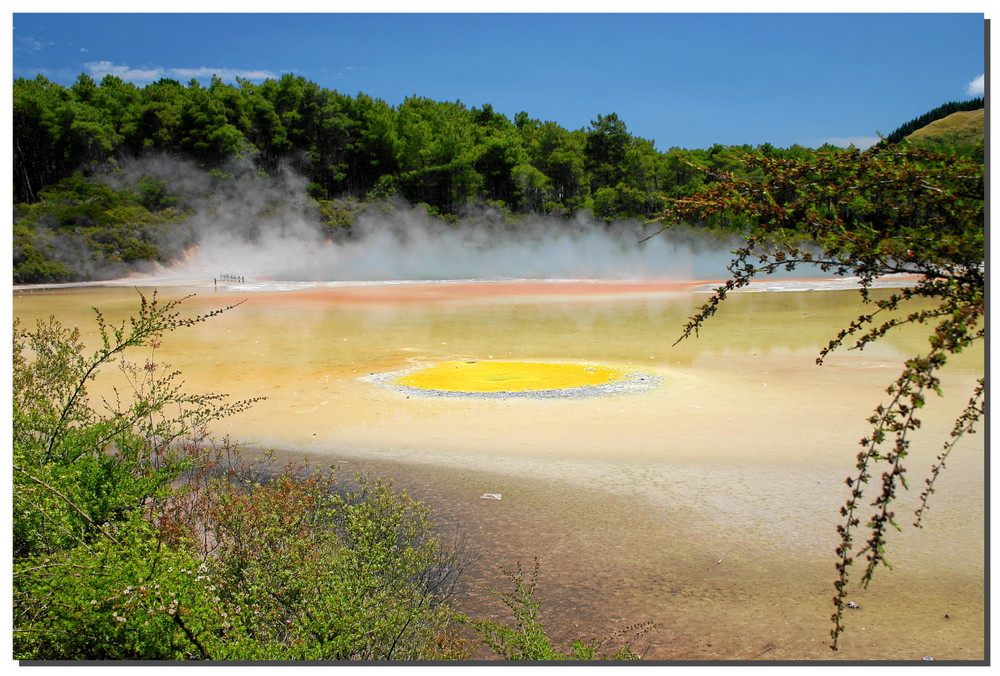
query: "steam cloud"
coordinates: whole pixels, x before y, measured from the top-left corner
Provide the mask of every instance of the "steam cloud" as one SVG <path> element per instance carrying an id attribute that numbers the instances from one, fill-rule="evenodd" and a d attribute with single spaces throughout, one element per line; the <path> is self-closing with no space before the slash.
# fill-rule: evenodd
<path id="1" fill-rule="evenodd" d="M 171 265 L 156 271 L 155 275 L 192 279 L 212 278 L 222 274 L 237 274 L 247 278 L 289 281 L 363 281 L 473 279 L 717 279 L 726 275 L 725 268 L 735 244 L 689 230 L 668 231 L 648 239 L 659 227 L 634 221 L 604 222 L 584 214 L 567 219 L 543 216 L 508 217 L 491 208 L 472 209 L 454 224 L 428 214 L 426 208 L 397 203 L 368 206 L 357 213 L 349 231 L 324 225 L 306 193 L 306 180 L 289 169 L 267 179 L 248 171 L 237 177 L 220 180 L 174 162 L 147 160 L 120 173 L 118 181 L 144 174 L 168 182 L 172 193 L 182 195 L 183 206 L 194 211 L 187 223 L 197 242 Z M 179 251 L 183 242 L 160 242 Z"/>
<path id="2" fill-rule="evenodd" d="M 482 216 L 466 218 L 453 226 L 429 216 L 425 210 L 396 205 L 390 213 L 365 212 L 357 216 L 350 239 L 328 239 L 315 223 L 289 215 L 246 238 L 244 229 L 225 227 L 239 224 L 217 220 L 176 271 L 190 272 L 235 271 L 248 277 L 306 281 L 371 280 L 426 280 L 492 278 L 702 278 L 708 271 L 695 271 L 696 259 L 704 269 L 706 261 L 693 255 L 696 242 L 692 237 L 680 244 L 677 237 L 659 236 L 643 243 L 646 232 L 636 223 L 617 223 L 607 227 L 583 216 L 566 221 L 533 217 L 518 226 L 499 225 Z"/>

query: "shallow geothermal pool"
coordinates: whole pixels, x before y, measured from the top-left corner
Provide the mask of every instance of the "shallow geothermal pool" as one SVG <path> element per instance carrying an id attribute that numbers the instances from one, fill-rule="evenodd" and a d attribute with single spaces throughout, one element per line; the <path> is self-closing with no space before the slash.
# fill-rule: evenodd
<path id="1" fill-rule="evenodd" d="M 942 473 L 923 529 L 909 526 L 923 480 L 983 367 L 982 346 L 950 361 L 944 379 L 945 398 L 930 401 L 910 453 L 910 490 L 899 497 L 896 512 L 904 532 L 891 532 L 888 555 L 895 568 L 880 570 L 869 590 L 855 589 L 839 653 L 828 649 L 838 513 L 869 416 L 906 359 L 926 346 L 923 334 L 907 329 L 861 351 L 840 350 L 816 366 L 820 348 L 864 308 L 856 291 L 801 281 L 754 287 L 760 291 L 733 294 L 696 337 L 674 345 L 685 322 L 708 297 L 704 286 L 630 281 L 457 281 L 433 283 L 327 283 L 165 284 L 158 289 L 162 299 L 196 293 L 182 305 L 192 314 L 243 301 L 225 315 L 168 336 L 154 358 L 181 370 L 189 389 L 268 399 L 214 427 L 214 434 L 340 467 L 342 472 L 375 471 L 433 506 L 446 533 L 462 531 L 481 553 L 471 577 L 489 585 L 502 585 L 501 567 L 539 563 L 543 621 L 562 646 L 574 638 L 602 637 L 631 623 L 653 621 L 657 627 L 638 644 L 648 660 L 964 660 L 984 658 L 984 434 L 963 439 Z M 137 290 L 125 284 L 14 290 L 14 314 L 27 322 L 53 314 L 94 340 L 93 305 L 111 319 L 124 319 L 137 305 Z M 484 396 L 482 381 L 541 377 L 543 385 L 519 384 L 508 391 L 544 390 L 546 396 Z M 476 616 L 503 617 L 503 609 L 478 587 L 461 604 Z M 642 386 L 594 391 L 624 374 L 645 378 Z"/>

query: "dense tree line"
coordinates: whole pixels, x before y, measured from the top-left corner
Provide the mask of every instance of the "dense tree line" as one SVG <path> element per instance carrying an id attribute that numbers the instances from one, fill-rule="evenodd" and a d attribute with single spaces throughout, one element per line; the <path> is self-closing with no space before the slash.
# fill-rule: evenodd
<path id="1" fill-rule="evenodd" d="M 424 203 L 441 214 L 454 214 L 470 203 L 492 204 L 513 212 L 570 214 L 586 208 L 603 217 L 652 217 L 660 211 L 660 195 L 690 193 L 704 182 L 702 173 L 690 171 L 688 164 L 713 164 L 723 149 L 657 151 L 650 140 L 633 136 L 617 114 L 598 115 L 587 129 L 571 130 L 518 113 L 513 121 L 486 104 L 479 108 L 413 96 L 396 107 L 361 93 L 351 97 L 290 74 L 258 84 L 243 80 L 230 85 L 215 77 L 207 87 L 192 79 L 187 85 L 165 78 L 142 88 L 110 75 L 97 82 L 83 74 L 68 88 L 39 77 L 14 81 L 14 203 L 38 202 L 42 190 L 86 166 L 101 167 L 154 151 L 193 159 L 207 169 L 222 170 L 235 160 L 250 162 L 262 173 L 272 174 L 285 164 L 308 177 L 310 196 L 320 200 L 398 196 L 412 203 Z M 770 153 L 800 155 L 807 149 L 794 148 L 781 152 L 768 146 Z"/>
<path id="2" fill-rule="evenodd" d="M 162 79 L 143 88 L 109 75 L 98 82 L 83 74 L 68 88 L 41 77 L 14 80 L 13 94 L 14 283 L 61 282 L 120 276 L 151 261 L 168 261 L 198 238 L 188 225 L 184 201 L 162 178 L 147 176 L 127 186 L 106 179 L 134 159 L 159 156 L 195 163 L 206 173 L 201 190 L 208 194 L 233 176 L 278 177 L 288 169 L 305 179 L 317 222 L 332 226 L 350 226 L 357 204 L 396 199 L 425 206 L 430 213 L 454 219 L 471 207 L 487 206 L 508 214 L 546 214 L 563 218 L 583 211 L 608 221 L 628 218 L 657 219 L 666 199 L 684 199 L 734 173 L 753 179 L 740 158 L 752 153 L 779 161 L 808 161 L 837 150 L 833 147 L 713 146 L 709 148 L 656 150 L 653 141 L 632 135 L 617 114 L 597 115 L 587 128 L 571 130 L 520 111 L 512 120 L 485 104 L 479 107 L 412 96 L 396 107 L 361 93 L 351 97 L 290 74 L 258 84 L 239 79 L 232 85 L 214 77 L 209 84 Z M 748 226 L 746 214 L 716 214 L 692 225 L 734 230 Z M 959 107 L 983 105 L 979 99 L 963 104 L 947 104 L 908 125 Z"/>

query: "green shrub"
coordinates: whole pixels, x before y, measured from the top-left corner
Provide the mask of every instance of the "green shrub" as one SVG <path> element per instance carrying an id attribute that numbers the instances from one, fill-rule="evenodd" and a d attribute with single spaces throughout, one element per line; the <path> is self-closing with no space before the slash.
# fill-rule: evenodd
<path id="1" fill-rule="evenodd" d="M 452 630 L 457 618 L 447 603 L 469 558 L 459 549 L 444 547 L 434 535 L 427 508 L 384 483 L 363 477 L 356 491 L 339 490 L 332 474 L 291 465 L 269 480 L 261 463 L 243 463 L 237 446 L 207 443 L 207 423 L 251 405 L 252 401 L 227 403 L 221 395 L 186 395 L 175 380 L 179 375 L 153 360 L 164 333 L 198 323 L 225 310 L 188 318 L 179 315 L 179 301 L 162 304 L 142 297 L 137 316 L 115 327 L 96 314 L 102 346 L 88 358 L 78 330 L 64 328 L 53 317 L 28 332 L 15 321 L 13 349 L 13 651 L 15 659 L 50 660 L 308 659 L 313 660 L 448 658 L 464 656 Z M 100 370 L 116 361 L 127 385 L 95 407 L 86 388 Z M 141 362 L 126 361 L 126 351 L 147 348 L 151 355 Z"/>
<path id="2" fill-rule="evenodd" d="M 428 508 L 372 478 L 360 478 L 361 489 L 346 493 L 338 487 L 333 473 L 291 464 L 263 484 L 213 476 L 204 486 L 210 496 L 198 521 L 206 523 L 211 537 L 201 538 L 208 573 L 217 581 L 217 592 L 229 618 L 224 640 L 216 642 L 212 654 L 227 659 L 340 660 L 427 659 L 440 637 L 450 633 L 456 617 L 447 602 L 468 559 L 445 548 L 433 534 Z"/>

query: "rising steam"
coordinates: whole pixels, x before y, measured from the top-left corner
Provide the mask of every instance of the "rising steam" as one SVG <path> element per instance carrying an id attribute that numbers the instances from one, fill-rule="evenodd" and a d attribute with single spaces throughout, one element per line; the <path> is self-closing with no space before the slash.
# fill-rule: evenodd
<path id="1" fill-rule="evenodd" d="M 696 248 L 693 237 L 660 236 L 641 242 L 649 233 L 636 223 L 618 223 L 606 226 L 583 216 L 565 221 L 534 216 L 514 226 L 500 226 L 480 218 L 467 218 L 453 225 L 429 216 L 425 210 L 398 205 L 388 213 L 368 211 L 357 216 L 350 238 L 328 237 L 317 224 L 291 217 L 244 238 L 239 231 L 217 227 L 208 230 L 175 270 L 182 274 L 207 274 L 224 270 L 255 278 L 309 281 L 370 280 L 510 279 L 645 278 L 705 278 L 707 261 L 694 255 Z M 715 277 L 723 270 L 716 264 Z M 713 263 L 723 262 L 713 255 Z"/>
<path id="2" fill-rule="evenodd" d="M 567 219 L 534 215 L 508 218 L 490 207 L 470 211 L 454 224 L 430 215 L 426 209 L 393 202 L 365 207 L 356 213 L 351 229 L 326 226 L 306 194 L 306 180 L 290 171 L 266 179 L 250 172 L 223 180 L 161 161 L 137 165 L 119 175 L 120 181 L 139 174 L 165 180 L 191 214 L 185 236 L 196 243 L 155 275 L 204 280 L 226 273 L 252 278 L 291 281 L 496 279 L 717 279 L 723 276 L 734 245 L 690 230 L 669 231 L 650 238 L 659 228 L 632 220 L 608 224 L 583 213 Z"/>

